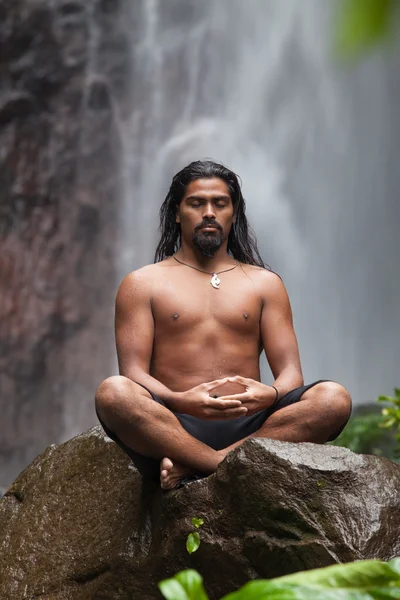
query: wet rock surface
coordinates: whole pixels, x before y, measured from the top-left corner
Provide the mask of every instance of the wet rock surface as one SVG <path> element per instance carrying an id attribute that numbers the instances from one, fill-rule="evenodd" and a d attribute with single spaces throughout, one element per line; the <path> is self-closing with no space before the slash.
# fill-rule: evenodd
<path id="1" fill-rule="evenodd" d="M 58 447 L 51 446 L 21 474 L 0 502 L 0 598 L 40 598 L 66 600 L 160 598 L 156 582 L 190 566 L 202 573 L 210 598 L 217 598 L 241 585 L 250 578 L 269 578 L 300 570 L 360 559 L 375 558 L 386 560 L 400 554 L 400 503 L 399 499 L 400 467 L 385 459 L 355 454 L 344 448 L 253 439 L 228 455 L 214 475 L 165 494 L 156 483 L 143 481 L 125 454 L 96 427 Z M 204 524 L 200 531 L 201 543 L 199 550 L 190 556 L 185 546 L 187 536 L 193 529 L 191 517 L 203 518 Z"/>
<path id="2" fill-rule="evenodd" d="M 96 422 L 93 407 L 94 391 L 101 380 L 110 375 L 114 366 L 113 307 L 120 276 L 116 273 L 117 233 L 119 225 L 121 142 L 112 104 L 117 96 L 123 103 L 129 62 L 124 44 L 128 33 L 120 19 L 119 3 L 35 0 L 0 0 L 0 72 L 2 83 L 0 94 L 0 320 L 0 408 L 4 419 L 0 447 L 0 486 L 7 486 L 22 468 L 49 444 L 67 439 Z"/>

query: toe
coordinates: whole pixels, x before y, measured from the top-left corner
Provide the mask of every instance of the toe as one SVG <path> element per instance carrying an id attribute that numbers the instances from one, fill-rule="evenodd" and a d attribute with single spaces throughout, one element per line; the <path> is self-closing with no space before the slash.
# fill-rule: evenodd
<path id="1" fill-rule="evenodd" d="M 169 458 L 166 457 L 162 459 L 160 466 L 161 470 L 169 470 L 173 467 L 173 463 L 172 462 Z"/>
<path id="2" fill-rule="evenodd" d="M 161 481 L 161 488 L 165 490 L 168 490 L 172 488 L 173 486 L 171 483 L 171 482 L 170 478 L 163 478 Z"/>

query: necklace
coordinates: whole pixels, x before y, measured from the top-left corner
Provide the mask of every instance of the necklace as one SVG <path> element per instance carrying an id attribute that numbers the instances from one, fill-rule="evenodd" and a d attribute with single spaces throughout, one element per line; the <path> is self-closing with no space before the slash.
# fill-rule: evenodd
<path id="1" fill-rule="evenodd" d="M 219 274 L 230 271 L 236 268 L 238 266 L 236 265 L 228 269 L 217 272 L 209 272 L 198 268 L 183 262 L 177 258 L 173 255 L 172 257 L 179 263 L 183 265 L 204 273 L 208 274 L 213 276 L 211 277 L 210 284 L 216 289 L 220 288 L 219 287 L 221 282 L 219 278 L 218 277 Z"/>

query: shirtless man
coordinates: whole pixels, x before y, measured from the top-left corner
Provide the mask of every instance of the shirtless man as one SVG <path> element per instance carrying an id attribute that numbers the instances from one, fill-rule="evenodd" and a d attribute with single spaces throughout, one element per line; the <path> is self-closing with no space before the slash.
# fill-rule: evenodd
<path id="1" fill-rule="evenodd" d="M 345 388 L 331 381 L 320 381 L 304 386 L 289 300 L 281 279 L 264 266 L 247 223 L 244 201 L 236 175 L 221 165 L 208 161 L 196 161 L 175 176 L 160 212 L 162 237 L 156 252 L 156 262 L 134 271 L 123 280 L 116 298 L 116 342 L 120 374 L 106 379 L 96 392 L 96 411 L 106 433 L 119 444 L 132 459 L 144 477 L 160 477 L 162 489 L 172 489 L 192 477 L 209 475 L 214 472 L 227 453 L 250 437 L 264 437 L 283 441 L 323 443 L 336 437 L 348 421 L 351 411 L 351 399 Z M 259 358 L 264 348 L 274 379 L 273 386 L 260 383 Z"/>

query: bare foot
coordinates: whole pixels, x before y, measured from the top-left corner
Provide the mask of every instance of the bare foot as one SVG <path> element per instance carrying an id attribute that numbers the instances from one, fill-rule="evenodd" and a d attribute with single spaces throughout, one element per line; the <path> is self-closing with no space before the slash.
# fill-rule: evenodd
<path id="1" fill-rule="evenodd" d="M 194 470 L 189 467 L 186 467 L 178 463 L 174 463 L 168 458 L 163 458 L 160 464 L 160 479 L 161 487 L 166 490 L 175 489 L 173 488 L 177 487 L 181 480 L 186 477 L 194 474 Z"/>

